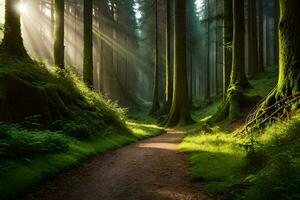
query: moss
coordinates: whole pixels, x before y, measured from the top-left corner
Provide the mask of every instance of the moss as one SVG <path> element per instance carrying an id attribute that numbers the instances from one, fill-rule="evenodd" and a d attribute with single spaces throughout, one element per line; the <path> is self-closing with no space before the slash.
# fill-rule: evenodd
<path id="1" fill-rule="evenodd" d="M 89 123 L 98 129 L 104 129 L 109 126 L 124 127 L 124 120 L 123 110 L 117 107 L 114 103 L 107 100 L 100 95 L 90 90 L 80 81 L 78 76 L 69 69 L 61 70 L 57 68 L 48 69 L 42 64 L 34 61 L 13 59 L 8 59 L 2 62 L 4 65 L 0 70 L 0 81 L 1 85 L 0 92 L 0 120 L 12 122 L 21 122 L 30 116 L 39 116 L 39 122 L 42 128 L 49 127 L 53 123 L 59 120 L 70 120 L 76 123 Z M 84 122 L 80 120 L 84 118 Z M 0 59 L 3 57 L 0 54 Z"/>

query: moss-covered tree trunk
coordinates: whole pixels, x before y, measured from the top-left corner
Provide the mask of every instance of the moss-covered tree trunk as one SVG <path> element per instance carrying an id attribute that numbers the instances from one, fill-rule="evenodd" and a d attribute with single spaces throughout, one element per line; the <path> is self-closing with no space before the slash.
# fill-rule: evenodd
<path id="1" fill-rule="evenodd" d="M 158 65 L 159 67 L 158 60 L 158 21 L 158 4 L 157 0 L 155 0 L 155 39 L 155 52 L 154 71 L 154 76 L 152 100 L 152 106 L 150 111 L 150 115 L 154 115 L 157 114 L 160 108 L 159 101 L 159 72 Z"/>
<path id="2" fill-rule="evenodd" d="M 93 0 L 84 0 L 84 43 L 83 62 L 83 79 L 86 84 L 91 88 L 93 87 L 93 31 L 92 27 L 93 23 L 93 14 L 92 16 L 93 10 Z"/>
<path id="3" fill-rule="evenodd" d="M 1 51 L 7 55 L 11 56 L 24 57 L 29 57 L 25 49 L 22 38 L 21 31 L 20 13 L 16 6 L 22 2 L 19 0 L 5 0 L 5 24 L 4 37 L 2 43 L 0 47 Z"/>
<path id="4" fill-rule="evenodd" d="M 279 26 L 279 59 L 279 77 L 277 91 L 277 97 L 283 98 L 296 93 L 300 91 L 300 14 L 299 10 L 300 6 L 300 0 L 280 0 L 280 14 L 281 14 Z"/>
<path id="5" fill-rule="evenodd" d="M 164 102 L 161 113 L 163 115 L 168 114 L 170 110 L 172 103 L 172 91 L 173 87 L 172 76 L 171 71 L 172 73 L 171 66 L 171 15 L 171 0 L 167 0 L 166 27 L 166 76 L 165 91 Z"/>
<path id="6" fill-rule="evenodd" d="M 258 65 L 258 48 L 257 29 L 257 19 L 256 4 L 256 0 L 248 0 L 248 67 L 249 75 L 252 77 L 259 72 Z"/>
<path id="7" fill-rule="evenodd" d="M 223 97 L 225 100 L 226 96 L 228 87 L 230 82 L 230 78 L 232 62 L 232 50 L 233 30 L 233 21 L 232 4 L 232 0 L 225 0 L 224 3 L 224 10 L 223 29 Z"/>
<path id="8" fill-rule="evenodd" d="M 218 109 L 217 113 L 213 116 L 212 121 L 217 122 L 227 119 L 234 120 L 241 116 L 241 109 L 246 100 L 242 90 L 251 86 L 250 85 L 247 79 L 245 74 L 244 49 L 245 48 L 244 41 L 244 17 L 240 17 L 244 15 L 244 0 L 233 0 L 233 34 L 232 57 L 232 62 L 231 77 L 230 84 L 228 89 L 226 98 Z"/>
<path id="9" fill-rule="evenodd" d="M 192 121 L 190 115 L 189 107 L 188 88 L 187 72 L 186 57 L 186 0 L 175 0 L 174 4 L 175 11 L 175 15 L 174 19 L 175 23 L 174 36 L 174 43 L 175 48 L 174 49 L 175 53 L 174 62 L 174 72 L 173 95 L 173 99 L 171 109 L 168 117 L 166 123 L 167 126 L 172 126 L 188 124 Z"/>
<path id="10" fill-rule="evenodd" d="M 258 35 L 259 41 L 259 45 L 258 56 L 259 54 L 258 61 L 258 70 L 259 72 L 263 72 L 264 70 L 264 30 L 263 26 L 264 20 L 263 6 L 263 2 L 262 0 L 258 0 L 259 6 L 259 24 L 258 26 L 259 30 L 258 32 L 259 36 Z"/>
<path id="11" fill-rule="evenodd" d="M 300 14 L 299 9 L 300 5 L 300 1 L 296 0 L 280 0 L 280 11 L 279 34 L 279 75 L 278 84 L 276 88 L 266 99 L 261 106 L 257 111 L 257 115 L 259 115 L 263 112 L 265 112 L 265 108 L 274 108 L 272 109 L 268 109 L 266 113 L 268 117 L 276 112 L 279 117 L 286 116 L 285 114 L 289 115 L 289 111 L 299 108 L 299 103 L 291 105 L 287 104 L 290 108 L 287 107 L 279 112 L 277 111 L 278 107 L 272 107 L 275 103 L 286 98 L 299 93 L 300 91 L 300 25 Z"/>
<path id="12" fill-rule="evenodd" d="M 55 65 L 56 65 L 61 68 L 64 68 L 64 0 L 54 0 L 54 61 Z"/>

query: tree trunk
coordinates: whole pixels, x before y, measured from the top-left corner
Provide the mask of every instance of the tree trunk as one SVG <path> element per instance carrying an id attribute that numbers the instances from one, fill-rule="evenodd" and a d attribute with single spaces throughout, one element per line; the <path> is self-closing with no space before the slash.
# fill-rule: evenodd
<path id="1" fill-rule="evenodd" d="M 225 100 L 226 96 L 228 87 L 230 82 L 230 78 L 232 63 L 232 49 L 233 29 L 233 21 L 232 4 L 232 0 L 225 0 L 224 3 L 224 12 L 223 31 L 223 97 Z"/>
<path id="2" fill-rule="evenodd" d="M 300 31 L 300 11 L 299 13 L 300 1 L 298 0 L 280 0 L 280 11 L 279 34 L 279 75 L 278 84 L 276 88 L 273 93 L 269 95 L 257 112 L 258 114 L 265 110 L 263 108 L 269 107 L 275 104 L 275 103 L 292 95 L 297 94 L 300 92 Z M 280 115 L 286 114 L 289 115 L 289 111 L 299 108 L 299 104 L 294 103 L 290 108 L 285 108 Z M 269 114 L 272 114 L 277 108 L 272 109 L 274 110 L 268 110 Z"/>
<path id="3" fill-rule="evenodd" d="M 64 68 L 64 0 L 54 0 L 54 45 L 54 64 L 61 68 Z"/>
<path id="4" fill-rule="evenodd" d="M 258 67 L 258 49 L 257 30 L 257 23 L 256 4 L 256 0 L 248 0 L 248 61 L 249 75 L 252 77 L 259 72 Z"/>
<path id="5" fill-rule="evenodd" d="M 153 92 L 152 103 L 152 107 L 150 111 L 150 115 L 154 115 L 158 112 L 160 107 L 159 102 L 159 78 L 158 59 L 158 38 L 158 2 L 159 1 L 155 0 L 155 38 L 155 56 L 154 71 L 154 75 Z"/>
<path id="6" fill-rule="evenodd" d="M 214 80 L 215 84 L 214 82 L 215 90 L 215 95 L 217 98 L 219 94 L 218 91 L 219 87 L 218 89 L 218 28 L 217 9 L 218 7 L 217 0 L 215 2 L 215 10 L 216 16 L 215 14 L 216 20 L 215 18 L 216 23 L 215 32 L 215 53 L 214 57 L 215 55 L 214 61 L 215 61 L 214 66 L 215 70 L 214 68 Z"/>
<path id="7" fill-rule="evenodd" d="M 247 79 L 245 72 L 245 46 L 244 42 L 245 28 L 244 26 L 245 22 L 244 17 L 240 17 L 245 15 L 244 14 L 244 0 L 233 0 L 233 12 L 234 16 L 233 31 L 233 46 L 232 48 L 233 54 L 231 78 L 231 85 L 237 85 L 242 88 L 244 89 L 249 87 L 250 85 Z"/>
<path id="8" fill-rule="evenodd" d="M 91 88 L 93 87 L 93 32 L 92 28 L 93 22 L 93 14 L 92 16 L 93 10 L 93 0 L 84 0 L 84 39 L 83 66 L 83 79 L 87 86 Z"/>
<path id="9" fill-rule="evenodd" d="M 175 0 L 175 29 L 174 33 L 175 53 L 174 77 L 173 90 L 173 99 L 170 113 L 166 122 L 167 126 L 185 125 L 192 121 L 190 115 L 189 107 L 188 88 L 187 72 L 186 59 L 186 0 Z"/>
<path id="10" fill-rule="evenodd" d="M 277 65 L 279 64 L 279 39 L 278 35 L 279 17 L 280 13 L 279 12 L 279 0 L 274 0 L 274 64 Z"/>
<path id="11" fill-rule="evenodd" d="M 264 70 L 264 32 L 263 27 L 264 21 L 263 6 L 263 2 L 262 0 L 258 0 L 259 4 L 259 49 L 258 56 L 259 54 L 258 63 L 258 70 L 259 72 L 263 72 Z"/>
<path id="12" fill-rule="evenodd" d="M 241 115 L 241 108 L 245 102 L 249 103 L 245 97 L 243 93 L 243 89 L 250 87 L 250 85 L 247 79 L 245 74 L 244 49 L 245 44 L 244 43 L 244 17 L 240 17 L 244 15 L 244 0 L 233 0 L 233 38 L 232 53 L 233 51 L 232 58 L 232 64 L 231 79 L 229 89 L 227 90 L 227 94 L 226 98 L 221 105 L 218 110 L 212 118 L 212 121 L 217 122 L 227 119 L 234 120 L 238 119 Z"/>
<path id="13" fill-rule="evenodd" d="M 285 97 L 300 91 L 300 41 L 300 14 L 299 10 L 300 6 L 300 0 L 280 0 L 280 11 L 281 15 L 279 29 L 279 34 L 280 62 L 279 73 L 278 88 L 277 90 L 278 96 Z"/>
<path id="14" fill-rule="evenodd" d="M 161 113 L 162 115 L 167 114 L 169 113 L 172 103 L 172 91 L 173 87 L 171 69 L 171 25 L 171 4 L 171 0 L 167 0 L 167 5 L 166 24 L 166 74 L 165 93 L 164 102 Z"/>
<path id="15" fill-rule="evenodd" d="M 20 13 L 17 9 L 16 6 L 20 4 L 22 2 L 19 0 L 6 0 L 5 3 L 5 24 L 4 37 L 1 45 L 0 48 L 3 53 L 10 56 L 25 57 L 29 57 L 25 49 L 21 33 L 21 28 Z"/>
<path id="16" fill-rule="evenodd" d="M 205 95 L 205 99 L 209 99 L 210 97 L 210 10 L 209 12 L 210 4 L 209 0 L 207 0 L 207 59 L 206 74 L 206 80 Z"/>

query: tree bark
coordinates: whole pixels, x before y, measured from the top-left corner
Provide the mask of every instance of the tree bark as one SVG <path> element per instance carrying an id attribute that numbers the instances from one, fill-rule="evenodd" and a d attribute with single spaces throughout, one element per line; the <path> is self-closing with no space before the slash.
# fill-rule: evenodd
<path id="1" fill-rule="evenodd" d="M 93 10 L 93 0 L 84 0 L 84 43 L 83 62 L 83 79 L 86 84 L 88 87 L 93 88 L 93 32 L 92 28 L 93 24 L 93 14 L 92 16 Z"/>
<path id="2" fill-rule="evenodd" d="M 257 30 L 257 23 L 256 4 L 256 0 L 248 0 L 248 61 L 249 75 L 252 77 L 259 72 L 258 65 L 258 49 Z"/>
<path id="3" fill-rule="evenodd" d="M 224 3 L 224 11 L 223 30 L 223 99 L 227 98 L 226 97 L 228 87 L 230 82 L 230 78 L 232 63 L 232 50 L 233 30 L 233 21 L 232 4 L 232 0 L 225 0 Z"/>
<path id="4" fill-rule="evenodd" d="M 250 87 L 250 85 L 247 79 L 245 72 L 245 46 L 244 42 L 245 28 L 244 26 L 245 22 L 244 17 L 240 17 L 245 15 L 244 14 L 244 0 L 233 0 L 233 13 L 234 17 L 233 30 L 233 45 L 232 49 L 233 53 L 233 58 L 231 77 L 231 85 L 237 85 L 243 89 Z"/>
<path id="5" fill-rule="evenodd" d="M 279 64 L 279 39 L 278 35 L 279 17 L 280 13 L 279 12 L 279 0 L 274 0 L 274 64 L 277 65 Z"/>
<path id="6" fill-rule="evenodd" d="M 210 4 L 209 0 L 207 0 L 207 61 L 206 72 L 206 76 L 205 99 L 209 99 L 210 97 L 210 10 L 209 12 Z"/>
<path id="7" fill-rule="evenodd" d="M 54 61 L 55 65 L 56 65 L 61 68 L 64 68 L 64 0 L 54 0 Z"/>
<path id="8" fill-rule="evenodd" d="M 160 107 L 159 102 L 159 81 L 158 56 L 159 55 L 158 52 L 158 2 L 159 1 L 155 0 L 155 38 L 155 52 L 154 71 L 154 77 L 153 90 L 152 103 L 152 107 L 150 111 L 150 115 L 154 115 L 158 112 Z"/>
<path id="9" fill-rule="evenodd" d="M 167 4 L 166 23 L 166 74 L 165 93 L 164 102 L 161 113 L 162 115 L 167 114 L 169 113 L 172 103 L 172 91 L 173 87 L 171 69 L 171 25 L 171 0 L 167 0 Z"/>
<path id="10" fill-rule="evenodd" d="M 258 63 L 258 70 L 259 72 L 263 72 L 264 70 L 264 32 L 263 27 L 264 21 L 263 6 L 263 2 L 262 0 L 258 0 L 259 4 L 259 49 L 258 56 L 259 54 Z"/>
<path id="11" fill-rule="evenodd" d="M 188 87 L 186 57 L 186 0 L 175 0 L 175 29 L 174 33 L 175 53 L 174 75 L 173 90 L 173 99 L 170 113 L 166 122 L 167 126 L 185 125 L 192 122 L 189 109 Z"/>

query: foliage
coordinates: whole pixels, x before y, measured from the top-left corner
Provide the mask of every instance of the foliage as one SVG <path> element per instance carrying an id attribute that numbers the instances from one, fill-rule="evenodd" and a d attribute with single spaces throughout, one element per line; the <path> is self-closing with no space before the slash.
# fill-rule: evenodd
<path id="1" fill-rule="evenodd" d="M 126 125 L 129 131 L 125 132 L 119 129 L 118 130 L 111 128 L 105 130 L 106 134 L 102 134 L 95 137 L 91 140 L 79 140 L 68 137 L 58 133 L 53 136 L 53 138 L 63 139 L 69 148 L 62 151 L 53 152 L 50 154 L 44 154 L 30 159 L 10 161 L 0 168 L 0 175 L 1 179 L 0 184 L 0 199 L 12 199 L 31 189 L 38 184 L 54 176 L 60 172 L 75 167 L 90 157 L 100 153 L 103 153 L 109 150 L 115 149 L 138 140 L 153 136 L 160 135 L 164 130 L 155 125 L 147 123 L 146 124 L 128 121 Z M 2 124 L 0 128 L 4 130 L 9 130 L 14 129 L 15 125 L 6 124 Z M 51 131 L 39 132 L 33 132 L 37 134 L 42 138 Z M 48 148 L 53 150 L 51 144 L 47 142 Z M 1 142 L 4 135 L 0 134 Z M 27 138 L 33 135 L 29 135 L 27 136 L 21 136 Z M 19 136 L 13 139 L 19 140 Z M 20 127 L 17 128 L 21 131 Z M 0 133 L 4 133 L 1 130 Z M 46 141 L 43 138 L 42 141 Z"/>
<path id="2" fill-rule="evenodd" d="M 58 132 L 45 131 L 31 130 L 24 129 L 17 125 L 6 124 L 4 123 L 0 123 L 0 160 L 3 165 L 6 160 L 12 160 L 29 159 L 34 157 L 38 155 L 43 155 L 51 153 L 63 152 L 68 150 L 67 138 L 65 136 Z"/>

